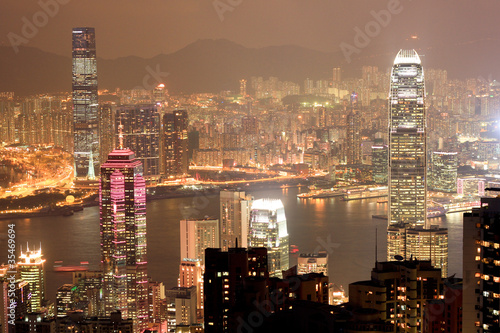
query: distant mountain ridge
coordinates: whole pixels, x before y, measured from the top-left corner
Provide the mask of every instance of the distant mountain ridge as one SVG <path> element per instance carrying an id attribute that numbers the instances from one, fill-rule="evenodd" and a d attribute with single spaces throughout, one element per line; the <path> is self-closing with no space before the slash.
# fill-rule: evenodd
<path id="1" fill-rule="evenodd" d="M 171 54 L 161 54 L 149 59 L 131 56 L 114 59 L 98 59 L 99 89 L 106 89 L 142 87 L 148 88 L 163 81 L 171 93 L 218 92 L 225 90 L 239 90 L 239 79 L 255 76 L 275 76 L 284 81 L 292 81 L 302 85 L 305 78 L 318 79 L 331 79 L 333 67 L 342 67 L 344 77 L 359 76 L 361 65 L 377 65 L 384 71 L 391 65 L 399 47 L 395 45 L 376 45 L 368 47 L 352 57 L 353 61 L 348 65 L 341 51 L 328 53 L 290 45 L 255 48 L 248 48 L 230 41 L 222 39 L 212 40 L 206 39 L 197 41 Z M 20 96 L 42 93 L 67 92 L 71 91 L 71 58 L 54 54 L 30 47 L 21 47 L 17 55 L 9 46 L 0 46 L 0 91 L 13 91 Z M 486 78 L 491 74 L 495 78 L 500 78 L 500 66 L 497 66 L 500 49 L 500 40 L 485 39 L 467 43 L 423 48 L 421 52 L 425 54 L 424 64 L 433 68 L 448 69 L 450 77 L 464 78 L 482 76 Z"/>

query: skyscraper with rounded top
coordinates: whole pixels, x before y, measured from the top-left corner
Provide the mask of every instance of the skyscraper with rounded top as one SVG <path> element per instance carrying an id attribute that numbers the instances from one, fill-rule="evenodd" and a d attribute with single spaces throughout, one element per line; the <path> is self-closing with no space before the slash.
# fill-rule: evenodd
<path id="1" fill-rule="evenodd" d="M 394 62 L 391 75 L 389 102 L 389 208 L 388 216 L 389 224 L 424 225 L 426 220 L 426 115 L 424 103 L 425 92 L 424 79 L 424 73 L 419 56 L 415 50 L 400 50 Z"/>
<path id="2" fill-rule="evenodd" d="M 284 206 L 281 200 L 277 199 L 260 199 L 253 202 L 251 207 L 248 243 L 248 247 L 264 247 L 268 249 L 268 263 L 269 275 L 272 277 L 282 277 L 282 271 L 289 269 L 289 236 L 287 230 L 287 225 Z"/>

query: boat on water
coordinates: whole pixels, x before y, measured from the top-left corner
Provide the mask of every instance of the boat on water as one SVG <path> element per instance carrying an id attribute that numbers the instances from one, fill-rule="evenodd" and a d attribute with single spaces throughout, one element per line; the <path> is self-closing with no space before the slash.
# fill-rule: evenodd
<path id="1" fill-rule="evenodd" d="M 354 200 L 374 198 L 387 197 L 388 193 L 388 188 L 384 186 L 385 187 L 364 188 L 354 189 L 348 190 L 345 194 L 343 198 L 344 201 Z"/>
<path id="2" fill-rule="evenodd" d="M 88 268 L 89 263 L 88 261 L 84 261 L 80 262 L 80 265 L 63 265 L 63 261 L 55 261 L 54 263 L 53 270 L 56 272 L 66 272 L 85 271 L 89 271 L 89 266 Z"/>
<path id="3" fill-rule="evenodd" d="M 299 250 L 297 246 L 295 245 L 290 245 L 290 254 L 294 254 L 299 252 Z"/>
<path id="4" fill-rule="evenodd" d="M 434 218 L 438 217 L 445 216 L 447 212 L 445 208 L 440 206 L 436 206 L 432 207 L 428 207 L 427 210 L 427 218 Z"/>
<path id="5" fill-rule="evenodd" d="M 342 196 L 344 195 L 344 191 L 340 189 L 325 189 L 323 190 L 315 190 L 305 193 L 301 193 L 297 195 L 297 197 L 302 199 L 315 198 L 313 199 L 320 198 L 326 198 Z"/>

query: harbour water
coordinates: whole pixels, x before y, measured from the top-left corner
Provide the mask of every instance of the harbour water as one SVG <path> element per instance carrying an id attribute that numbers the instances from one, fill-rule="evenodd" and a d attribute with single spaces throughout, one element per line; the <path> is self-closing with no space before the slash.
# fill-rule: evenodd
<path id="1" fill-rule="evenodd" d="M 302 190 L 295 188 L 286 189 L 249 192 L 256 198 L 275 198 L 282 199 L 285 207 L 290 243 L 297 246 L 300 252 L 328 251 L 329 257 L 329 265 L 330 279 L 347 290 L 349 283 L 361 280 L 368 280 L 375 261 L 375 230 L 378 229 L 378 261 L 386 260 L 386 220 L 372 219 L 372 215 L 386 215 L 387 203 L 377 203 L 377 199 L 369 199 L 344 201 L 340 198 L 300 199 L 296 196 Z M 56 216 L 0 221 L 0 263 L 7 261 L 7 224 L 15 222 L 17 249 L 26 250 L 27 244 L 38 248 L 41 244 L 46 263 L 47 298 L 54 300 L 57 288 L 64 283 L 71 283 L 71 273 L 53 271 L 54 261 L 63 261 L 64 265 L 77 265 L 83 261 L 88 261 L 90 269 L 98 269 L 100 258 L 99 225 L 99 207 L 89 207 L 71 216 Z M 177 285 L 179 258 L 179 220 L 186 218 L 219 217 L 219 199 L 217 195 L 156 200 L 147 203 L 148 271 L 153 280 L 163 282 L 168 289 Z M 449 273 L 462 277 L 462 212 L 432 219 L 430 223 L 449 228 Z M 296 253 L 290 259 L 291 264 L 296 263 Z"/>

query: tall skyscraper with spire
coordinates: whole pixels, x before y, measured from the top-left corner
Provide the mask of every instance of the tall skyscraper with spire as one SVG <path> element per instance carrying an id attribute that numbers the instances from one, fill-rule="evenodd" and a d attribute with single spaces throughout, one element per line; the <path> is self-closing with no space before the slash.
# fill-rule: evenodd
<path id="1" fill-rule="evenodd" d="M 97 63 L 96 54 L 95 32 L 94 28 L 84 27 L 79 28 L 73 28 L 72 35 L 72 83 L 74 146 L 74 154 L 75 178 L 84 179 L 94 179 L 99 163 L 99 140 L 98 117 Z"/>
<path id="2" fill-rule="evenodd" d="M 108 159 L 101 167 L 99 198 L 100 206 L 100 220 L 101 254 L 103 270 L 103 287 L 104 315 L 109 316 L 113 311 L 120 310 L 123 318 L 130 318 L 134 320 L 134 332 L 141 332 L 148 327 L 148 290 L 147 267 L 146 214 L 146 189 L 141 163 L 130 149 L 123 148 L 123 138 L 120 134 L 120 148 L 113 151 L 108 155 Z"/>

